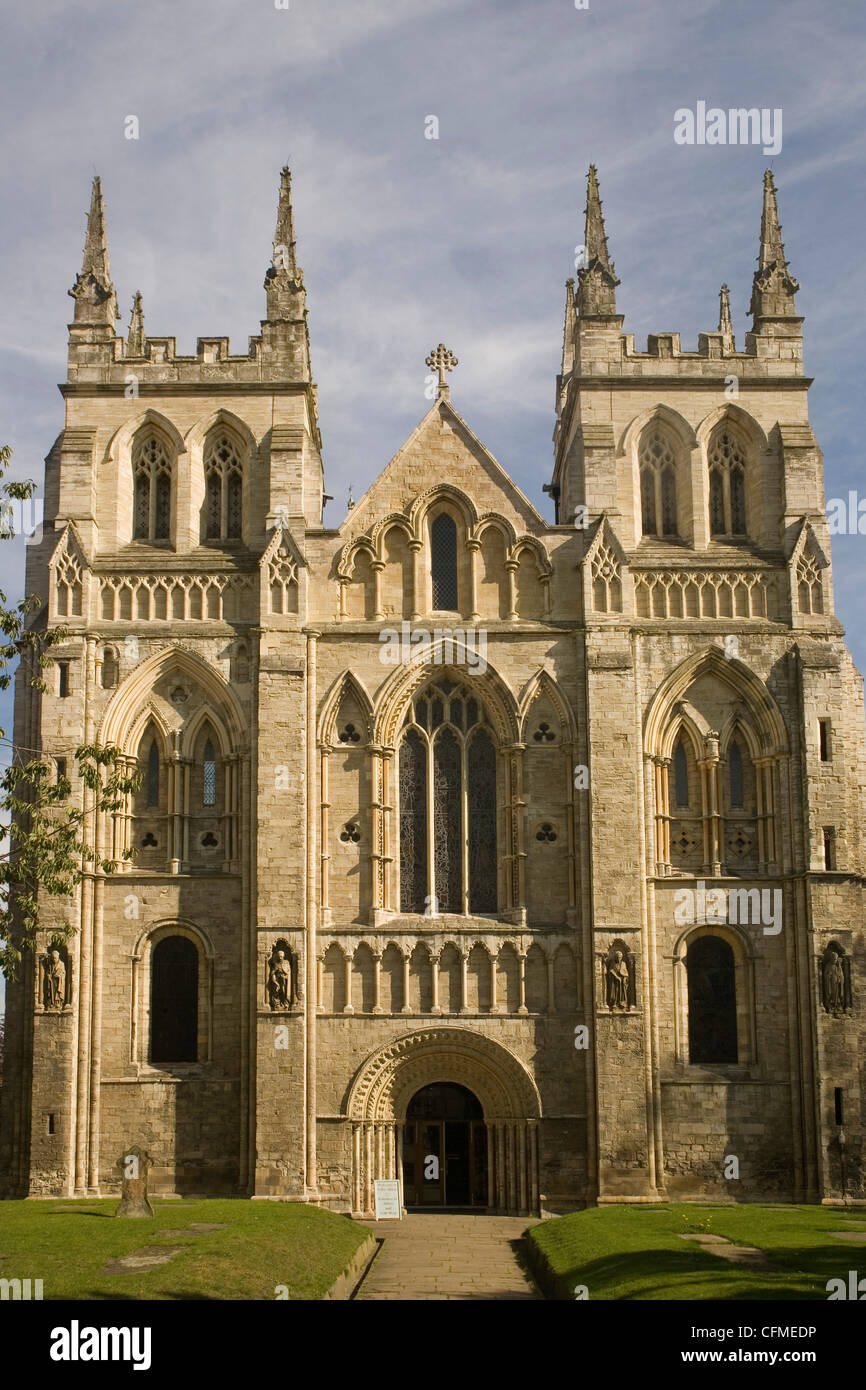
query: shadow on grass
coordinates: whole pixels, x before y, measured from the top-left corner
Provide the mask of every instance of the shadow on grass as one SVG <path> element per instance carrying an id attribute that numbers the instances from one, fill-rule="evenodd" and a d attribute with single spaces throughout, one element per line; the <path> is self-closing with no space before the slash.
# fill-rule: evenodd
<path id="1" fill-rule="evenodd" d="M 576 1285 L 586 1285 L 590 1298 L 619 1301 L 670 1300 L 721 1301 L 762 1300 L 813 1300 L 826 1297 L 825 1282 L 830 1273 L 839 1274 L 838 1252 L 825 1277 L 821 1248 L 802 1253 L 809 1263 L 808 1270 L 792 1263 L 786 1271 L 766 1274 L 730 1264 L 715 1255 L 696 1260 L 694 1252 L 678 1252 L 662 1248 L 619 1253 L 581 1264 L 556 1277 L 553 1298 L 572 1301 Z M 772 1251 L 767 1256 L 776 1262 L 778 1252 Z M 814 1287 L 802 1287 L 804 1279 Z"/>
<path id="2" fill-rule="evenodd" d="M 71 1209 L 62 1209 L 60 1210 L 49 1210 L 46 1215 L 53 1216 L 68 1216 L 72 1215 L 80 1217 L 94 1217 L 110 1219 L 114 1219 L 114 1212 Z M 135 1218 L 139 1220 L 150 1220 L 155 1218 Z"/>

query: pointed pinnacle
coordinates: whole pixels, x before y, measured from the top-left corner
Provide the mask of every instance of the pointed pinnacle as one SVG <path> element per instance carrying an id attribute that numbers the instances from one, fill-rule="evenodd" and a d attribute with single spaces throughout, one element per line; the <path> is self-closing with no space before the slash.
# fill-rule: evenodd
<path id="1" fill-rule="evenodd" d="M 291 193 L 291 174 L 287 165 L 281 169 L 281 179 L 276 227 L 274 238 L 272 267 L 276 270 L 285 269 L 293 279 L 297 278 L 296 252 Z"/>
<path id="2" fill-rule="evenodd" d="M 801 288 L 789 269 L 781 236 L 776 193 L 772 172 L 769 168 L 764 174 L 760 245 L 757 268 L 754 275 L 750 308 L 754 321 L 791 316 L 795 314 L 794 295 Z"/>
<path id="3" fill-rule="evenodd" d="M 91 202 L 88 217 L 82 269 L 82 275 L 92 274 L 97 281 L 104 285 L 110 284 L 110 269 L 105 217 L 105 209 L 100 177 L 95 175 L 92 182 Z"/>
<path id="4" fill-rule="evenodd" d="M 98 323 L 104 326 L 113 326 L 118 315 L 114 288 L 111 281 L 104 205 L 100 177 L 96 175 L 93 180 L 81 269 L 69 294 L 76 300 L 75 317 L 76 322 Z"/>
<path id="5" fill-rule="evenodd" d="M 134 297 L 130 317 L 130 322 L 127 340 L 127 347 L 126 356 L 131 357 L 143 357 L 146 339 L 144 332 L 144 320 L 142 304 L 142 294 L 136 290 Z"/>
<path id="6" fill-rule="evenodd" d="M 780 265 L 786 264 L 778 213 L 777 198 L 772 171 L 768 168 L 764 174 L 760 248 L 758 261 L 761 271 L 774 262 Z"/>
<path id="7" fill-rule="evenodd" d="M 728 334 L 732 334 L 733 330 L 732 325 L 729 292 L 727 284 L 722 284 L 719 294 L 720 304 L 718 332 Z"/>
<path id="8" fill-rule="evenodd" d="M 575 307 L 574 278 L 569 278 L 566 282 L 566 299 L 563 332 L 563 340 L 561 374 L 564 378 L 572 369 L 574 364 L 574 341 L 576 312 Z"/>
<path id="9" fill-rule="evenodd" d="M 601 267 L 613 274 L 614 268 L 609 258 L 596 166 L 592 164 L 589 168 L 587 183 L 587 200 L 585 212 L 585 242 L 587 263 L 597 260 Z"/>

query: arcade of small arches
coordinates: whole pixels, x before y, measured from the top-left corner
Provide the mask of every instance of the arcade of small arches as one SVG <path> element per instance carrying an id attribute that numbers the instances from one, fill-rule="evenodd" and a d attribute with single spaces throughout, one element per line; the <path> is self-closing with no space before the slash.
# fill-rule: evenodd
<path id="1" fill-rule="evenodd" d="M 545 935 L 544 941 L 530 944 L 467 939 L 375 943 L 331 940 L 320 949 L 318 957 L 318 1013 L 352 1015 L 461 1014 L 486 1015 L 569 1014 L 579 1007 L 579 967 L 572 940 Z"/>

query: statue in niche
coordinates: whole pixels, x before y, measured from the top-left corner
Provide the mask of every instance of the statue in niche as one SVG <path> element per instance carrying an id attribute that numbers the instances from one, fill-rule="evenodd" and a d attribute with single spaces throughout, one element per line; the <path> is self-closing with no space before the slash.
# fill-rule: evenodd
<path id="1" fill-rule="evenodd" d="M 268 996 L 271 1009 L 275 1011 L 288 1010 L 295 1001 L 293 961 L 289 952 L 278 945 L 273 951 L 268 966 Z"/>
<path id="2" fill-rule="evenodd" d="M 60 950 L 57 946 L 52 946 L 43 961 L 44 979 L 43 996 L 45 1008 L 51 1010 L 62 1010 L 66 1003 L 66 986 L 67 974 L 66 965 Z"/>
<path id="3" fill-rule="evenodd" d="M 840 1016 L 851 1008 L 850 960 L 835 942 L 829 944 L 823 954 L 820 967 L 822 1003 L 826 1012 L 836 1017 Z"/>
<path id="4" fill-rule="evenodd" d="M 626 1011 L 631 1007 L 632 984 L 631 970 L 633 961 L 632 953 L 615 946 L 611 950 L 604 961 L 604 967 L 607 1005 L 609 1009 Z"/>

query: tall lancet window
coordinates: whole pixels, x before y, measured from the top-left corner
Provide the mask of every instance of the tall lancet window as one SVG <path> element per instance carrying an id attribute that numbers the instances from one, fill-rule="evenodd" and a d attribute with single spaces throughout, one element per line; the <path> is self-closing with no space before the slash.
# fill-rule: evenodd
<path id="1" fill-rule="evenodd" d="M 494 915 L 498 909 L 497 860 L 496 745 L 483 707 L 468 689 L 443 675 L 418 695 L 407 713 L 399 753 L 400 835 L 400 911 L 414 912 Z"/>
<path id="2" fill-rule="evenodd" d="M 148 755 L 147 772 L 147 807 L 155 807 L 159 805 L 160 765 L 159 751 L 156 739 L 152 739 Z"/>
<path id="3" fill-rule="evenodd" d="M 133 539 L 149 541 L 169 540 L 170 536 L 171 520 L 172 466 L 167 447 L 156 433 L 149 433 L 136 442 L 133 452 L 133 477 L 134 487 L 133 510 Z"/>
<path id="4" fill-rule="evenodd" d="M 678 531 L 676 480 L 676 462 L 672 446 L 667 437 L 662 431 L 655 429 L 646 432 L 642 438 L 639 453 L 642 529 L 643 536 L 677 537 Z"/>
<path id="5" fill-rule="evenodd" d="M 457 528 L 454 519 L 446 513 L 442 513 L 433 520 L 430 529 L 432 589 L 432 608 L 438 611 L 458 611 L 457 552 Z"/>
<path id="6" fill-rule="evenodd" d="M 204 806 L 214 806 L 216 799 L 216 760 L 212 742 L 208 738 L 203 753 L 203 790 L 202 797 Z"/>
<path id="7" fill-rule="evenodd" d="M 219 432 L 209 438 L 205 452 L 206 495 L 205 500 L 205 538 L 209 540 L 241 539 L 243 531 L 243 467 L 240 451 L 233 438 L 226 432 Z"/>

